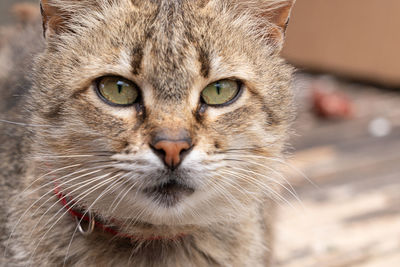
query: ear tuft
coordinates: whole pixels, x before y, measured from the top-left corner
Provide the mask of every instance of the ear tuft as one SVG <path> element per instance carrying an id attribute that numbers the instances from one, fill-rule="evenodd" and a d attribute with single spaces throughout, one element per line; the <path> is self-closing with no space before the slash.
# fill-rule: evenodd
<path id="1" fill-rule="evenodd" d="M 274 1 L 277 3 L 271 3 L 268 9 L 265 13 L 264 15 L 269 19 L 269 21 L 275 25 L 284 33 L 286 30 L 290 15 L 290 13 L 295 1 L 293 0 L 286 0 L 282 1 Z"/>
<path id="2" fill-rule="evenodd" d="M 68 19 L 70 18 L 70 14 L 63 10 L 58 6 L 56 4 L 54 0 L 41 0 L 40 5 L 41 12 L 42 16 L 43 28 L 43 33 L 46 39 L 51 35 L 56 34 L 68 29 L 66 27 Z"/>
<path id="3" fill-rule="evenodd" d="M 296 0 L 235 0 L 236 7 L 238 12 L 242 12 L 249 13 L 260 22 L 259 27 L 261 31 L 266 30 L 265 36 L 267 36 L 269 40 L 275 43 L 281 47 L 282 45 L 285 33 L 289 19 L 291 10 Z"/>
<path id="4" fill-rule="evenodd" d="M 293 0 L 289 0 L 287 1 L 280 1 L 275 5 L 270 7 L 272 8 L 264 14 L 272 24 L 273 26 L 270 31 L 269 35 L 270 39 L 274 41 L 281 47 L 284 39 L 285 34 L 289 21 L 291 10 L 295 1 Z"/>

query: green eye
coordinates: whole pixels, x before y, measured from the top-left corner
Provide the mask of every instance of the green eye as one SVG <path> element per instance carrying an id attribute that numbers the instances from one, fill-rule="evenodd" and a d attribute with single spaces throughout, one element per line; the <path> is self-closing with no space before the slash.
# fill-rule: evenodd
<path id="1" fill-rule="evenodd" d="M 238 81 L 225 79 L 227 80 L 221 80 L 208 85 L 202 92 L 201 95 L 204 102 L 209 105 L 221 105 L 226 104 L 234 99 L 238 94 L 240 90 L 240 84 Z"/>
<path id="2" fill-rule="evenodd" d="M 97 90 L 100 95 L 107 103 L 117 105 L 126 106 L 134 104 L 137 100 L 139 96 L 139 91 L 136 85 L 132 82 L 121 77 L 102 77 L 98 82 L 97 86 Z"/>

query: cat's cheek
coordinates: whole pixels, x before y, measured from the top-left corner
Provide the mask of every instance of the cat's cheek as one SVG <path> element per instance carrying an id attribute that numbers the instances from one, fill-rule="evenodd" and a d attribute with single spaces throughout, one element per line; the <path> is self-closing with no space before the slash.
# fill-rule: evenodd
<path id="1" fill-rule="evenodd" d="M 126 107 L 120 107 L 112 106 L 107 104 L 99 98 L 99 97 L 95 92 L 93 88 L 89 88 L 89 89 L 86 94 L 82 96 L 89 106 L 90 105 L 94 106 L 98 109 L 97 110 L 101 112 L 122 120 L 128 124 L 135 123 L 138 111 L 135 105 L 130 106 Z M 85 105 L 84 101 L 82 104 Z"/>
<path id="2" fill-rule="evenodd" d="M 82 129 L 76 129 L 81 130 L 87 127 L 100 133 L 107 137 L 109 137 L 115 147 L 119 151 L 125 147 L 127 142 L 129 143 L 132 136 L 136 138 L 142 124 L 144 112 L 134 105 L 126 107 L 116 107 L 108 105 L 101 100 L 93 91 L 89 89 L 84 93 L 80 94 L 74 101 L 71 106 L 73 107 L 75 116 L 77 117 L 77 121 L 81 121 L 85 124 Z M 116 145 L 113 143 L 119 143 Z"/>
<path id="3" fill-rule="evenodd" d="M 249 95 L 246 89 L 243 89 L 243 91 L 238 99 L 234 102 L 228 105 L 219 107 L 208 106 L 204 113 L 207 118 L 207 122 L 211 125 L 217 121 L 221 117 L 225 114 L 234 112 L 242 107 L 247 105 L 248 102 L 249 104 L 250 98 L 249 100 Z"/>

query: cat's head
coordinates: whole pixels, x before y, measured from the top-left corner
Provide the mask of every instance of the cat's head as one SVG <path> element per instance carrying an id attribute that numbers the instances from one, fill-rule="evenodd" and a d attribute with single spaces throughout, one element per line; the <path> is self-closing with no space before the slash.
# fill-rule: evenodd
<path id="1" fill-rule="evenodd" d="M 43 27 L 47 45 L 46 51 L 37 59 L 35 70 L 35 85 L 32 91 L 33 123 L 46 126 L 38 127 L 34 139 L 38 170 L 52 174 L 45 176 L 45 182 L 51 181 L 79 204 L 103 216 L 159 224 L 196 224 L 234 218 L 254 202 L 266 197 L 276 198 L 276 184 L 281 182 L 275 168 L 280 156 L 287 129 L 292 116 L 290 82 L 292 70 L 279 57 L 288 16 L 293 1 L 273 0 L 240 1 L 216 0 L 180 1 L 42 0 Z"/>

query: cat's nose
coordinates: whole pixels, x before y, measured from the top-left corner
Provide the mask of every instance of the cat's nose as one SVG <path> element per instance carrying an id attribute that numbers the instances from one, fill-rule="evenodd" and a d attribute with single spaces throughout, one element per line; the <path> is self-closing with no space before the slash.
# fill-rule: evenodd
<path id="1" fill-rule="evenodd" d="M 151 146 L 153 150 L 163 161 L 167 167 L 173 170 L 177 168 L 187 154 L 191 150 L 192 146 L 191 142 L 187 140 L 180 140 L 176 141 L 170 140 L 161 140 Z"/>

